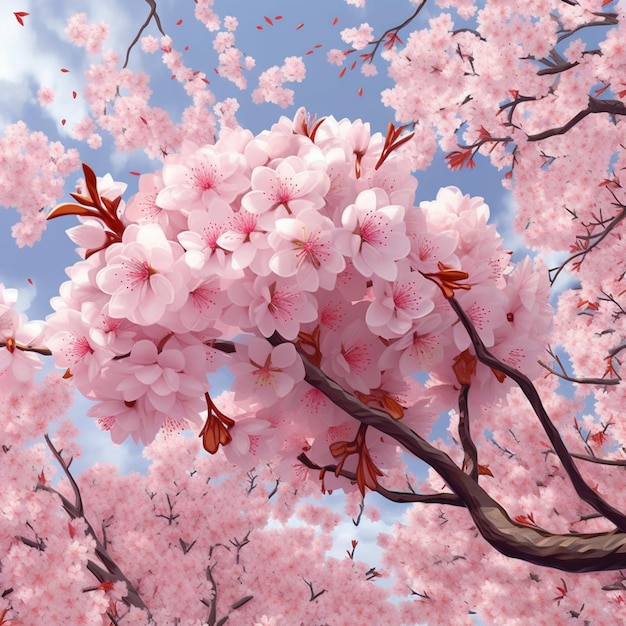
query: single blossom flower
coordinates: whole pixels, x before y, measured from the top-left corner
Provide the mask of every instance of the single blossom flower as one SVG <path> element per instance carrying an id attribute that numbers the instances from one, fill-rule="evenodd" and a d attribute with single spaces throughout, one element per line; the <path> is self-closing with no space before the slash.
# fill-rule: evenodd
<path id="1" fill-rule="evenodd" d="M 405 234 L 404 209 L 401 205 L 389 205 L 387 195 L 383 190 L 378 188 L 362 191 L 357 197 L 354 204 L 349 205 L 343 212 L 342 219 L 343 230 L 337 234 L 336 243 L 337 248 L 344 256 L 349 257 L 357 270 L 364 276 L 368 278 L 375 274 L 387 280 L 395 280 L 397 273 L 395 261 L 406 256 L 410 249 L 410 243 Z"/>
<path id="2" fill-rule="evenodd" d="M 153 223 L 140 226 L 132 225 L 125 230 L 122 243 L 111 245 L 106 251 L 107 265 L 98 272 L 96 279 L 98 287 L 105 293 L 111 296 L 109 314 L 120 319 L 126 317 L 136 323 L 146 325 L 157 323 L 163 316 L 166 310 L 177 310 L 185 301 L 187 294 L 182 280 L 181 263 L 176 264 L 183 252 L 179 245 L 167 240 L 161 228 Z"/>
<path id="3" fill-rule="evenodd" d="M 294 344 L 286 343 L 274 347 L 267 341 L 257 337 L 252 337 L 248 343 L 237 344 L 237 354 L 241 360 L 228 367 L 235 376 L 232 388 L 238 400 L 253 397 L 266 406 L 274 404 L 279 398 L 283 398 L 292 390 L 295 385 L 304 379 L 304 368 L 301 358 L 296 351 Z"/>

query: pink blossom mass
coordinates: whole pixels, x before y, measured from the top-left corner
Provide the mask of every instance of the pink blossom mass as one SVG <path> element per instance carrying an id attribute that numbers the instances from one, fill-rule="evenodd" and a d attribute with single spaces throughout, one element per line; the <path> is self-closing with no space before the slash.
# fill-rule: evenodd
<path id="1" fill-rule="evenodd" d="M 12 243 L 0 243 L 0 625 L 215 626 L 473 625 L 582 624 L 589 626 L 626 623 L 625 389 L 621 369 L 626 347 L 626 192 L 626 0 L 425 0 L 391 3 L 335 0 L 310 7 L 290 2 L 231 3 L 225 16 L 219 3 L 96 3 L 73 15 L 71 7 L 34 0 L 0 10 L 6 35 L 0 45 L 0 205 L 9 209 Z"/>

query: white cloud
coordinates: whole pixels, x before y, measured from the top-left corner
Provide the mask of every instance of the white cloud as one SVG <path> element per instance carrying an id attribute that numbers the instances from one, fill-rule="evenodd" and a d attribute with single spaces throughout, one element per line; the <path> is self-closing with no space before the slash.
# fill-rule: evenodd
<path id="1" fill-rule="evenodd" d="M 29 106 L 40 107 L 35 93 L 43 86 L 54 89 L 56 96 L 54 102 L 43 109 L 43 115 L 54 121 L 60 136 L 69 136 L 72 125 L 88 113 L 88 107 L 80 97 L 73 99 L 72 91 L 80 93 L 85 83 L 84 72 L 95 59 L 72 45 L 64 32 L 69 15 L 85 10 L 85 3 L 74 0 L 62 3 L 48 2 L 41 0 L 25 0 L 19 4 L 21 10 L 29 13 L 22 26 L 12 16 L 3 18 L 3 31 L 0 40 L 0 120 L 3 125 L 26 117 L 25 112 Z M 111 26 L 110 36 L 104 47 L 124 52 L 146 16 L 135 10 L 129 10 L 128 4 L 115 0 L 99 3 L 89 3 L 88 14 L 90 23 L 103 21 Z M 65 127 L 61 125 L 61 119 L 66 119 Z M 61 72 L 62 68 L 70 69 L 67 73 Z"/>

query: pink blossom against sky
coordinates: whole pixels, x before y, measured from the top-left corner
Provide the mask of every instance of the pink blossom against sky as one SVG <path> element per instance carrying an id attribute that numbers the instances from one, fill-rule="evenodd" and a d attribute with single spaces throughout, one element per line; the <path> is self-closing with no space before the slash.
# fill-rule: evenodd
<path id="1" fill-rule="evenodd" d="M 449 171 L 440 151 L 428 173 L 417 172 L 419 186 L 390 166 L 377 169 L 363 159 L 371 175 L 352 185 L 355 197 L 339 216 L 343 231 L 331 242 L 332 220 L 308 215 L 324 205 L 324 196 L 346 193 L 340 164 L 323 174 L 311 170 L 316 150 L 286 157 L 279 166 L 255 167 L 247 193 L 247 165 L 273 154 L 286 154 L 291 130 L 282 137 L 279 127 L 268 140 L 226 131 L 220 146 L 199 148 L 213 128 L 188 108 L 183 118 L 199 135 L 185 138 L 174 123 L 165 135 L 182 153 L 166 156 L 165 165 L 136 148 L 145 144 L 154 156 L 167 149 L 157 143 L 149 128 L 164 121 L 166 111 L 176 117 L 191 100 L 200 105 L 207 102 L 226 128 L 232 129 L 235 119 L 255 133 L 271 126 L 283 114 L 292 119 L 302 104 L 315 116 L 361 118 L 372 126 L 355 123 L 351 139 L 356 155 L 376 131 L 384 133 L 395 112 L 383 105 L 378 94 L 392 84 L 385 71 L 350 69 L 354 55 L 342 61 L 346 74 L 340 78 L 340 51 L 349 44 L 361 50 L 374 27 L 376 33 L 405 19 L 412 8 L 409 3 L 320 2 L 315 11 L 301 12 L 288 0 L 259 3 L 231 0 L 225 30 L 211 46 L 216 23 L 209 14 L 206 26 L 181 17 L 179 3 L 162 1 L 159 13 L 177 51 L 189 45 L 187 56 L 172 51 L 152 25 L 130 57 L 129 67 L 149 73 L 151 86 L 140 75 L 120 76 L 127 89 L 155 93 L 148 113 L 139 98 L 99 123 L 121 124 L 125 115 L 143 120 L 134 136 L 118 132 L 117 143 L 90 122 L 83 97 L 84 71 L 103 74 L 90 88 L 108 90 L 107 72 L 117 65 L 109 46 L 122 55 L 145 16 L 145 6 L 113 0 L 90 7 L 90 21 L 111 23 L 108 41 L 101 46 L 106 29 L 96 26 L 84 34 L 79 17 L 70 24 L 69 33 L 92 54 L 104 50 L 101 66 L 89 69 L 83 53 L 67 43 L 66 17 L 85 6 L 76 0 L 64 3 L 62 11 L 43 0 L 24 0 L 21 8 L 29 12 L 28 29 L 6 19 L 4 40 L 0 36 L 0 124 L 7 126 L 21 119 L 71 149 L 58 155 L 59 170 L 73 167 L 79 155 L 110 185 L 114 179 L 128 185 L 127 198 L 138 190 L 136 173 L 162 172 L 142 179 L 145 188 L 129 209 L 135 215 L 154 211 L 157 197 L 162 208 L 156 223 L 141 231 L 132 225 L 106 253 L 110 265 L 91 276 L 88 260 L 72 276 L 86 298 L 96 285 L 110 298 L 109 313 L 147 326 L 181 313 L 180 328 L 202 330 L 206 321 L 218 317 L 227 300 L 212 276 L 190 274 L 208 262 L 218 275 L 227 255 L 234 260 L 224 280 L 237 320 L 220 320 L 246 330 L 258 328 L 266 338 L 276 331 L 291 340 L 317 318 L 311 285 L 334 288 L 337 273 L 345 270 L 360 278 L 335 289 L 359 289 L 364 320 L 386 338 L 395 339 L 409 328 L 421 330 L 390 348 L 365 336 L 357 320 L 346 319 L 330 295 L 319 297 L 320 322 L 326 325 L 322 364 L 328 375 L 364 394 L 382 385 L 380 371 L 369 364 L 400 359 L 401 370 L 436 363 L 446 354 L 469 347 L 468 337 L 459 324 L 446 340 L 438 339 L 445 313 L 438 324 L 415 322 L 434 310 L 437 291 L 431 283 L 423 286 L 420 301 L 409 297 L 416 281 L 398 260 L 410 253 L 434 273 L 428 253 L 439 247 L 476 277 L 493 279 L 499 288 L 479 286 L 458 296 L 487 346 L 497 344 L 507 362 L 523 363 L 534 346 L 502 335 L 494 314 L 497 307 L 511 300 L 517 326 L 525 330 L 534 299 L 542 298 L 525 266 L 513 277 L 523 293 L 502 290 L 507 256 L 496 237 L 482 236 L 488 211 L 480 198 L 469 199 L 462 194 L 484 197 L 494 223 L 509 224 L 514 207 L 510 193 L 500 186 L 501 174 L 485 165 L 479 178 L 471 170 Z M 0 282 L 21 289 L 20 311 L 30 304 L 30 319 L 45 318 L 67 267 L 76 262 L 74 243 L 86 249 L 100 242 L 103 234 L 88 220 L 72 231 L 72 244 L 65 235 L 67 221 L 52 221 L 35 247 L 29 247 L 43 226 L 43 213 L 34 213 L 15 230 L 27 246 L 17 249 L 9 235 L 15 212 L 0 211 Z M 135 343 L 119 375 L 123 400 L 112 398 L 104 402 L 138 406 L 128 420 L 143 421 L 144 403 L 197 414 L 205 370 L 211 372 L 212 395 L 230 383 L 203 345 L 183 346 L 175 340 L 158 354 L 151 337 Z M 291 343 L 274 348 L 260 338 L 237 350 L 235 400 L 245 399 L 253 387 L 263 408 L 296 393 L 304 373 Z M 77 472 L 99 459 L 116 460 L 121 470 L 144 469 L 146 464 L 135 444 L 112 445 L 83 415 L 102 416 L 114 442 L 127 434 L 106 411 L 79 399 L 72 412 L 85 453 L 72 467 Z M 92 347 L 109 335 L 95 323 L 96 329 L 77 327 L 59 365 L 82 368 L 81 381 L 97 388 L 97 361 L 90 358 Z M 280 414 L 261 413 L 258 422 L 246 417 L 233 442 L 233 459 L 271 449 Z M 435 200 L 436 190 L 447 185 L 432 215 L 425 209 L 407 214 L 402 204 Z M 20 351 L 9 372 L 18 380 L 36 366 Z M 419 238 L 427 220 L 449 220 L 443 235 Z M 516 262 L 525 251 L 508 227 L 501 232 Z M 178 206 L 182 204 L 199 232 L 181 232 Z M 372 455 L 385 460 L 393 448 L 382 438 L 372 443 Z M 382 503 L 369 528 L 386 529 L 387 504 Z M 331 424 L 323 448 L 343 438 L 342 424 Z M 242 205 L 248 212 L 233 217 L 227 204 L 243 193 Z M 255 228 L 278 217 L 278 226 L 268 239 Z M 142 424 L 137 438 L 148 442 L 158 424 Z M 350 523 L 334 530 L 337 543 L 346 546 Z M 78 171 L 70 177 L 65 193 L 84 185 Z M 211 82 L 211 95 L 202 89 L 192 68 Z M 312 507 L 302 512 L 302 522 L 315 524 L 316 511 Z M 110 341 L 126 341 L 122 325 L 110 333 Z M 440 380 L 442 398 L 451 393 L 454 381 Z M 229 283 L 250 267 L 259 276 Z M 419 406 L 406 418 L 421 427 Z M 361 547 L 377 554 L 366 531 Z M 278 277 L 256 272 L 265 263 Z M 318 271 L 323 257 L 331 276 Z M 18 314 L 12 311 L 3 321 L 11 325 Z M 211 221 L 200 209 L 215 207 Z M 22 329 L 37 337 L 37 324 Z M 539 335 L 548 321 L 548 314 L 541 316 Z M 151 257 L 142 248 L 149 237 Z M 170 241 L 169 232 L 178 233 L 178 243 Z M 541 50 L 541 38 L 528 44 Z M 168 68 L 160 61 L 163 47 Z M 365 278 L 373 281 L 367 295 Z M 394 291 L 386 281 L 398 280 Z M 495 378 L 480 384 L 496 386 Z M 420 23 L 432 16 L 425 10 Z"/>

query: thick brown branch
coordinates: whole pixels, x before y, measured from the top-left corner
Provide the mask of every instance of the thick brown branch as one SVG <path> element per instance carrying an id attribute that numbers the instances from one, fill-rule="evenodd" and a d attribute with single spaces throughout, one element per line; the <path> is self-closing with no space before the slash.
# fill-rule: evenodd
<path id="1" fill-rule="evenodd" d="M 523 374 L 514 368 L 507 365 L 489 353 L 473 325 L 457 301 L 453 297 L 448 300 L 469 335 L 476 352 L 476 356 L 483 364 L 510 377 L 521 389 L 526 396 L 546 433 L 555 452 L 559 458 L 576 492 L 580 498 L 618 527 L 622 532 L 626 531 L 626 516 L 608 503 L 591 487 L 586 483 L 572 459 L 557 429 L 550 419 L 532 382 Z"/>
<path id="2" fill-rule="evenodd" d="M 470 432 L 469 416 L 468 397 L 470 385 L 464 384 L 461 388 L 459 395 L 459 421 L 458 430 L 459 436 L 464 452 L 463 470 L 474 480 L 478 481 L 478 470 L 477 449 Z"/>
<path id="3" fill-rule="evenodd" d="M 377 429 L 397 441 L 409 452 L 435 469 L 466 506 L 480 534 L 496 549 L 504 555 L 540 565 L 572 572 L 605 571 L 626 568 L 626 535 L 617 531 L 586 534 L 553 534 L 541 529 L 515 523 L 501 506 L 474 481 L 457 466 L 448 455 L 434 447 L 399 420 L 395 420 L 383 411 L 368 407 L 325 375 L 320 369 L 308 362 L 306 355 L 302 355 L 305 368 L 305 380 L 323 393 L 340 408 L 362 423 Z M 274 346 L 286 341 L 275 333 L 269 340 Z"/>

